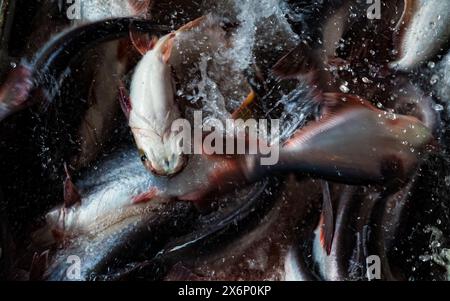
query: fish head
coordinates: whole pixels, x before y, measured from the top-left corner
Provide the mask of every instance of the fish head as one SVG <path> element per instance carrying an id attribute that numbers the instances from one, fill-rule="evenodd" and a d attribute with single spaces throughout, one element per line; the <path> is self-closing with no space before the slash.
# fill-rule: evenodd
<path id="1" fill-rule="evenodd" d="M 176 132 L 172 131 L 168 131 L 161 136 L 160 136 L 155 133 L 147 133 L 143 136 L 142 133 L 135 133 L 135 140 L 138 148 L 141 161 L 147 169 L 156 175 L 161 176 L 171 177 L 182 171 L 186 165 L 187 161 L 187 156 L 183 153 L 181 145 L 181 136 Z"/>
<path id="2" fill-rule="evenodd" d="M 415 149 L 420 150 L 426 146 L 427 144 L 431 143 L 433 139 L 432 130 L 430 129 L 424 124 L 415 117 L 411 116 L 397 115 L 393 118 L 389 118 L 388 122 L 390 126 L 388 127 L 394 136 L 401 140 L 403 144 Z"/>

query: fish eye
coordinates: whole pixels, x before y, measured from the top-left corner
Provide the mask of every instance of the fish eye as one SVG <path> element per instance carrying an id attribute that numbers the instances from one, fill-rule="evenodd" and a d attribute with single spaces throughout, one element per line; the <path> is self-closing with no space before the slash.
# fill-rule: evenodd
<path id="1" fill-rule="evenodd" d="M 140 159 L 142 162 L 146 162 L 148 159 L 144 152 L 141 150 L 139 150 Z"/>

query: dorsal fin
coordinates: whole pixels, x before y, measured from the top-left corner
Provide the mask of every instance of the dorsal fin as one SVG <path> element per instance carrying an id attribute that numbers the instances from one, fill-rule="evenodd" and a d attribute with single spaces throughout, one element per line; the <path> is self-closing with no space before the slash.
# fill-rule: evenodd
<path id="1" fill-rule="evenodd" d="M 351 109 L 359 107 L 369 109 L 373 111 L 377 111 L 378 109 L 374 107 L 371 103 L 364 99 L 356 95 L 347 94 L 341 93 L 323 93 L 320 98 L 322 103 L 322 118 L 327 116 L 332 115 L 339 111 L 347 109 Z"/>
<path id="2" fill-rule="evenodd" d="M 316 71 L 319 67 L 321 65 L 318 59 L 317 53 L 305 42 L 301 43 L 288 53 L 279 60 L 272 68 L 272 73 L 278 77 L 284 79 L 295 78 L 300 75 L 306 75 Z"/>
<path id="3" fill-rule="evenodd" d="M 176 32 L 185 32 L 193 29 L 194 28 L 199 27 L 204 21 L 207 17 L 208 16 L 202 16 L 198 18 L 191 21 L 179 28 Z"/>
<path id="4" fill-rule="evenodd" d="M 137 16 L 144 16 L 148 14 L 151 7 L 154 3 L 154 1 L 152 0 L 128 0 L 129 4 L 130 4 L 134 11 L 134 15 Z"/>
<path id="5" fill-rule="evenodd" d="M 298 130 L 292 137 L 292 138 L 285 142 L 284 147 L 290 148 L 306 143 L 309 139 L 325 129 L 333 127 L 343 119 L 345 119 L 345 112 L 359 108 L 363 108 L 374 111 L 379 111 L 374 106 L 364 99 L 354 95 L 339 93 L 322 93 L 317 101 L 322 105 L 320 116 L 318 120 L 310 122 L 304 127 Z"/>
<path id="6" fill-rule="evenodd" d="M 154 48 L 158 41 L 158 38 L 155 36 L 151 36 L 151 38 L 149 34 L 144 34 L 134 30 L 130 30 L 130 39 L 134 47 L 141 55 L 145 55 L 146 53 Z"/>

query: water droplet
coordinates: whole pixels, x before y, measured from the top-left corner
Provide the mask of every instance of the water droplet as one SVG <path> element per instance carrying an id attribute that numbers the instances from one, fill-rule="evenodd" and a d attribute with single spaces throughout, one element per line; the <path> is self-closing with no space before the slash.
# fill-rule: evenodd
<path id="1" fill-rule="evenodd" d="M 348 86 L 348 82 L 344 82 L 340 87 L 341 92 L 345 93 L 349 93 L 350 91 L 349 87 Z"/>
<path id="2" fill-rule="evenodd" d="M 433 107 L 434 110 L 438 112 L 440 112 L 444 110 L 444 107 L 440 104 L 435 104 Z"/>
<path id="3" fill-rule="evenodd" d="M 435 68 L 435 64 L 436 65 L 434 62 L 430 61 L 427 66 L 429 66 L 427 67 L 431 69 Z"/>
<path id="4" fill-rule="evenodd" d="M 439 80 L 439 76 L 437 75 L 433 75 L 430 80 L 430 84 L 433 85 L 435 85 Z"/>
<path id="5" fill-rule="evenodd" d="M 363 82 L 369 84 L 367 83 L 372 83 L 372 82 L 369 78 L 365 77 L 363 77 L 362 80 Z"/>
<path id="6" fill-rule="evenodd" d="M 449 187 L 450 185 L 450 176 L 446 176 L 445 179 L 445 185 Z"/>

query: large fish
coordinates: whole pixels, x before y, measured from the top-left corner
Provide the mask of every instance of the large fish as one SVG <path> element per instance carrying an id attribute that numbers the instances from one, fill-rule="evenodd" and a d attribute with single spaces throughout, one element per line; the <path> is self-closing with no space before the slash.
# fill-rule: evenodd
<path id="1" fill-rule="evenodd" d="M 280 164 L 268 168 L 276 170 L 290 169 L 321 176 L 339 181 L 344 180 L 348 183 L 381 182 L 391 179 L 408 177 L 418 163 L 421 153 L 432 139 L 431 131 L 424 124 L 414 117 L 394 114 L 377 109 L 366 101 L 357 97 L 344 94 L 324 94 L 325 98 L 328 104 L 320 120 L 299 130 L 283 147 L 280 153 Z M 353 150 L 350 145 L 359 145 Z"/>
<path id="2" fill-rule="evenodd" d="M 210 177 L 210 181 L 205 182 L 204 190 L 195 192 L 187 197 L 195 199 L 208 192 L 217 188 L 213 183 L 220 184 L 242 182 L 251 182 L 270 173 L 291 172 L 334 181 L 347 184 L 362 184 L 381 183 L 406 180 L 413 172 L 423 155 L 426 148 L 433 138 L 431 130 L 417 118 L 379 110 L 366 101 L 358 97 L 345 94 L 328 94 L 323 94 L 324 106 L 323 112 L 319 120 L 311 122 L 296 132 L 280 149 L 278 162 L 267 166 L 261 165 L 261 155 L 249 155 L 239 157 L 235 160 L 229 160 L 226 168 L 216 170 Z"/>
<path id="3" fill-rule="evenodd" d="M 57 94 L 60 83 L 67 75 L 67 70 L 70 61 L 82 52 L 87 50 L 104 42 L 114 40 L 128 35 L 131 25 L 135 30 L 142 31 L 147 31 L 168 32 L 167 28 L 155 25 L 152 21 L 132 18 L 119 18 L 96 22 L 67 30 L 59 34 L 41 48 L 30 62 L 25 60 L 12 70 L 0 87 L 0 121 L 6 118 L 12 114 L 26 107 L 36 103 L 36 99 L 32 99 L 30 95 L 40 89 L 43 96 L 47 101 L 53 100 L 55 94 Z"/>
<path id="4" fill-rule="evenodd" d="M 94 66 L 93 74 L 87 98 L 89 106 L 85 113 L 78 131 L 79 151 L 77 155 L 72 159 L 71 166 L 77 168 L 83 168 L 96 157 L 110 136 L 112 131 L 117 112 L 120 110 L 117 102 L 118 96 L 117 89 L 110 89 L 123 77 L 126 72 L 132 56 L 128 48 L 130 43 L 129 38 L 116 41 L 112 41 L 98 47 L 89 53 L 89 57 L 85 60 L 84 64 L 88 64 Z M 81 12 L 80 19 L 73 22 L 75 26 L 79 26 L 88 23 L 104 20 L 109 18 L 130 17 L 140 17 L 144 19 L 147 15 L 153 2 L 149 0 L 141 1 L 113 1 L 91 0 L 83 0 L 81 3 Z"/>
<path id="5" fill-rule="evenodd" d="M 144 55 L 135 70 L 131 81 L 129 98 L 125 96 L 122 106 L 127 117 L 144 165 L 151 171 L 158 175 L 167 176 L 173 176 L 182 170 L 186 163 L 186 157 L 182 152 L 179 132 L 172 129 L 173 122 L 182 116 L 177 101 L 173 73 L 180 77 L 186 76 L 180 69 L 185 61 L 193 62 L 197 59 L 189 56 L 200 56 L 202 52 L 210 51 L 217 47 L 216 42 L 222 43 L 225 32 L 220 26 L 219 20 L 210 15 L 194 20 L 172 33 L 165 36 L 158 40 L 148 40 L 146 45 L 137 37 L 133 38 L 135 46 Z M 202 42 L 193 44 L 192 41 L 198 39 Z"/>
<path id="6" fill-rule="evenodd" d="M 397 61 L 391 63 L 391 67 L 396 70 L 403 71 L 410 71 L 419 66 L 435 58 L 437 54 L 448 47 L 450 36 L 450 3 L 447 1 L 433 0 L 405 0 L 404 13 L 398 25 L 399 37 L 399 44 L 398 48 L 399 54 Z"/>
<path id="7" fill-rule="evenodd" d="M 92 170 L 73 183 L 69 176 L 65 183 L 65 204 L 50 211 L 46 217 L 46 225 L 33 234 L 35 252 L 52 250 L 55 245 L 64 247 L 56 250 L 56 254 L 50 253 L 50 267 L 44 268 L 45 272 L 44 278 L 66 280 L 67 258 L 71 255 L 79 256 L 83 262 L 82 279 L 88 279 L 93 275 L 115 278 L 124 276 L 122 271 L 117 275 L 105 276 L 113 272 L 108 268 L 113 261 L 116 267 L 119 261 L 124 260 L 125 264 L 139 258 L 134 256 L 146 248 L 149 259 L 170 240 L 200 228 L 196 241 L 204 241 L 214 234 L 222 234 L 222 229 L 231 227 L 240 220 L 255 212 L 253 205 L 258 202 L 260 195 L 266 194 L 267 182 L 258 184 L 217 200 L 227 205 L 218 212 L 212 212 L 211 217 L 203 216 L 199 224 L 195 222 L 198 214 L 194 207 L 185 202 L 173 202 L 174 198 L 170 196 L 190 190 L 192 186 L 199 186 L 205 181 L 206 174 L 215 168 L 206 159 L 193 158 L 182 172 L 172 179 L 156 176 L 147 172 L 140 162 L 133 148 L 124 148 L 119 150 L 105 161 L 100 163 Z M 151 202 L 145 202 L 153 193 L 154 188 L 167 192 L 160 197 L 153 198 Z M 189 235 L 187 240 L 193 239 Z"/>

